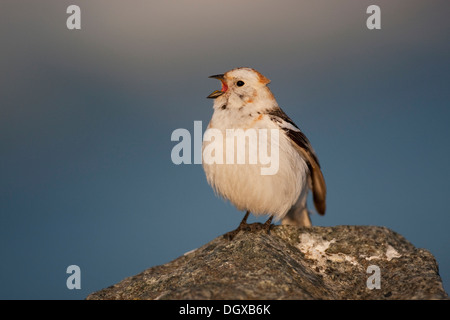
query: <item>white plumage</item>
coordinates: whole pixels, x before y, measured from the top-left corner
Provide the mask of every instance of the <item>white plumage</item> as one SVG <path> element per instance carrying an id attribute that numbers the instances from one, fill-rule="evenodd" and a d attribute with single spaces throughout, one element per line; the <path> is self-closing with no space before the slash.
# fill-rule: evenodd
<path id="1" fill-rule="evenodd" d="M 249 211 L 255 215 L 271 215 L 277 220 L 283 219 L 282 223 L 307 226 L 311 225 L 306 207 L 306 201 L 308 189 L 313 187 L 314 179 L 310 179 L 313 167 L 320 171 L 320 167 L 312 159 L 318 161 L 308 141 L 297 126 L 289 119 L 279 107 L 267 85 L 270 81 L 255 70 L 248 68 L 239 68 L 229 71 L 223 75 L 211 76 L 222 81 L 222 89 L 212 93 L 209 97 L 214 99 L 214 112 L 207 130 L 219 130 L 221 139 L 215 138 L 203 140 L 203 151 L 212 149 L 223 148 L 222 163 L 211 163 L 204 159 L 203 166 L 208 182 L 219 196 L 229 200 L 239 210 Z M 276 173 L 272 175 L 261 175 L 261 169 L 270 165 L 261 163 L 258 150 L 261 144 L 251 144 L 248 139 L 245 148 L 245 164 L 227 163 L 227 155 L 231 152 L 238 153 L 237 142 L 226 133 L 240 128 L 245 132 L 253 130 L 258 133 L 260 129 L 267 129 L 267 144 L 268 150 L 278 150 L 278 160 Z M 258 155 L 258 160 L 256 164 L 249 163 L 249 154 Z M 278 141 L 271 139 L 271 129 L 278 133 Z M 323 181 L 323 207 L 325 199 L 325 185 Z M 293 141 L 292 137 L 298 137 L 300 143 Z M 263 138 L 258 134 L 258 139 Z M 229 148 L 234 144 L 234 149 Z"/>

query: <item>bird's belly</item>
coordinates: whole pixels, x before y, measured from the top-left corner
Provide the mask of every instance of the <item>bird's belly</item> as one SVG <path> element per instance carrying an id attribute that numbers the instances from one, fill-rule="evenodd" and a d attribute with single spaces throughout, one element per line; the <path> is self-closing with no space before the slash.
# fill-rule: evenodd
<path id="1" fill-rule="evenodd" d="M 246 149 L 247 155 L 244 163 L 232 163 L 225 161 L 232 150 L 226 147 L 226 137 L 222 140 L 223 152 L 222 163 L 210 163 L 203 161 L 203 165 L 208 182 L 220 196 L 230 201 L 239 210 L 248 210 L 256 215 L 271 214 L 277 220 L 283 218 L 287 212 L 295 203 L 303 189 L 307 187 L 308 168 L 305 162 L 291 144 L 287 137 L 280 135 L 278 146 L 278 159 L 272 154 L 271 163 L 263 164 L 258 155 L 256 163 L 250 161 L 249 153 L 259 153 L 257 149 L 251 147 Z M 204 142 L 203 151 L 216 147 L 221 147 L 218 139 L 210 142 Z M 262 174 L 270 166 L 277 169 L 275 174 Z M 269 142 L 267 149 L 271 147 Z"/>

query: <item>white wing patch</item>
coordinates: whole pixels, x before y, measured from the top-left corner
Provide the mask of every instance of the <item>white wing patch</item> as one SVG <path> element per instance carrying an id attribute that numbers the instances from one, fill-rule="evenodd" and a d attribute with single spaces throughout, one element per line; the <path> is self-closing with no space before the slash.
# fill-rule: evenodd
<path id="1" fill-rule="evenodd" d="M 295 126 L 289 122 L 288 122 L 277 116 L 271 116 L 271 118 L 274 122 L 275 120 L 281 128 L 286 130 L 290 130 L 296 132 L 300 132 L 300 129 Z"/>

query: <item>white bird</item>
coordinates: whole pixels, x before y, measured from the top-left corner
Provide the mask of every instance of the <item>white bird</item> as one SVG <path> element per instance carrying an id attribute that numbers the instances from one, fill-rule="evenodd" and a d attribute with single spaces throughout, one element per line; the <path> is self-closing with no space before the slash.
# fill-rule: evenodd
<path id="1" fill-rule="evenodd" d="M 326 208 L 326 186 L 317 157 L 308 139 L 278 105 L 267 84 L 271 81 L 252 68 L 236 68 L 225 73 L 212 76 L 222 82 L 222 88 L 211 93 L 208 98 L 214 98 L 213 115 L 207 129 L 222 133 L 223 138 L 208 138 L 205 131 L 203 146 L 203 166 L 207 180 L 217 194 L 228 200 L 239 210 L 247 211 L 239 227 L 227 236 L 232 239 L 240 230 L 250 228 L 246 221 L 250 212 L 255 215 L 270 215 L 263 227 L 268 231 L 274 218 L 284 224 L 310 227 L 311 223 L 307 206 L 307 194 L 311 188 L 316 211 L 324 216 Z M 244 146 L 247 154 L 242 157 L 248 160 L 244 163 L 230 163 L 230 161 L 205 161 L 205 151 L 223 149 L 222 159 L 228 159 L 227 154 L 239 152 L 239 146 L 229 147 L 230 138 L 226 134 L 240 128 L 245 134 L 250 130 L 258 131 L 262 129 L 271 130 L 275 129 L 278 133 L 278 141 L 269 138 L 269 134 L 265 136 L 258 135 L 261 140 L 265 137 L 268 148 L 275 147 L 279 155 L 276 174 L 261 174 L 261 168 L 268 166 L 258 159 L 257 163 L 248 163 L 249 154 L 253 152 L 260 156 L 255 146 Z"/>

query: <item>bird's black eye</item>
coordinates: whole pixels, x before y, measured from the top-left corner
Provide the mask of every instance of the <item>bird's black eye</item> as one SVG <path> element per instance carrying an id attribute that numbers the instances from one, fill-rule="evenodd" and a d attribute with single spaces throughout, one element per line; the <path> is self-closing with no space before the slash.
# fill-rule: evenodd
<path id="1" fill-rule="evenodd" d="M 236 84 L 238 87 L 242 87 L 245 83 L 243 81 L 239 80 L 239 82 L 238 80 Z"/>

